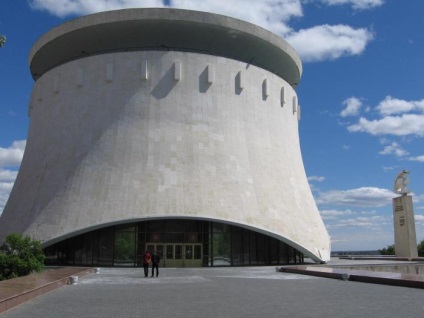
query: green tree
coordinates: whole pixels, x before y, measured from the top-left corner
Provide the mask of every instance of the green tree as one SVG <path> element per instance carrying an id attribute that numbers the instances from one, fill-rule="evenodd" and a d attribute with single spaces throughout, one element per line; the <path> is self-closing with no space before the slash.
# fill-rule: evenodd
<path id="1" fill-rule="evenodd" d="M 44 264 L 45 256 L 42 250 L 40 242 L 32 239 L 28 236 L 23 236 L 17 233 L 14 233 L 7 236 L 4 244 L 0 248 L 0 280 L 8 279 L 27 275 L 34 271 L 39 272 L 44 269 Z"/>
<path id="2" fill-rule="evenodd" d="M 131 260 L 134 260 L 135 256 L 135 232 L 117 231 L 115 238 L 115 260 L 123 262 L 127 262 Z"/>
<path id="3" fill-rule="evenodd" d="M 0 34 L 0 47 L 2 47 L 6 42 L 6 36 Z"/>
<path id="4" fill-rule="evenodd" d="M 377 251 L 381 254 L 379 255 L 395 255 L 395 247 L 394 245 L 391 245 L 387 246 L 387 248 L 384 248 L 380 250 Z"/>
<path id="5" fill-rule="evenodd" d="M 424 257 L 424 240 L 422 240 L 418 245 L 417 247 L 418 251 L 418 255 L 421 257 Z"/>

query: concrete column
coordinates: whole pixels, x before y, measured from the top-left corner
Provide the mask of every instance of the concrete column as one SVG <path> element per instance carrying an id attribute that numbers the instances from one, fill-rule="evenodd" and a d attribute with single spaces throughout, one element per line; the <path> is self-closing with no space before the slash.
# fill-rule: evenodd
<path id="1" fill-rule="evenodd" d="M 412 197 L 407 195 L 403 195 L 393 199 L 393 213 L 394 227 L 395 245 L 396 257 L 406 257 L 411 258 L 418 257 L 415 225 L 413 209 Z"/>

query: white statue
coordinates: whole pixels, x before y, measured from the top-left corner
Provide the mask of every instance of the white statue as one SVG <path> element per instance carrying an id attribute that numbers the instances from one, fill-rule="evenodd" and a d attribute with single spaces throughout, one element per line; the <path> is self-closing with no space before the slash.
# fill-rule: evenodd
<path id="1" fill-rule="evenodd" d="M 399 173 L 395 181 L 394 186 L 394 192 L 398 194 L 407 194 L 411 192 L 408 188 L 407 190 L 407 185 L 409 182 L 409 178 L 408 180 L 407 175 L 411 172 L 407 170 L 403 170 L 403 171 Z"/>

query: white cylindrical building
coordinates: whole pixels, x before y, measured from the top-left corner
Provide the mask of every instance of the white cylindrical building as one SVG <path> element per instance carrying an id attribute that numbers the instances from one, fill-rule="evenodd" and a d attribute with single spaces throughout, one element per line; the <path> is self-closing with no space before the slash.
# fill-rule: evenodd
<path id="1" fill-rule="evenodd" d="M 29 107 L 30 124 L 25 154 L 14 187 L 0 220 L 0 241 L 10 232 L 23 233 L 41 241 L 51 264 L 118 265 L 135 266 L 145 249 L 157 249 L 164 259 L 163 266 L 265 265 L 302 262 L 304 256 L 319 262 L 330 260 L 330 240 L 315 203 L 305 174 L 299 144 L 298 125 L 300 111 L 295 90 L 301 75 L 301 62 L 294 50 L 281 38 L 255 25 L 221 15 L 177 9 L 128 9 L 100 13 L 82 17 L 60 25 L 41 37 L 32 48 L 29 60 L 35 83 Z"/>

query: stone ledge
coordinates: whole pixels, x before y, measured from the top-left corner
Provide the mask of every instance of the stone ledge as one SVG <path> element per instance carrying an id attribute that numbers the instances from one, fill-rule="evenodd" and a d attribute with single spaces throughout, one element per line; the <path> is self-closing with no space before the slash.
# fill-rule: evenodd
<path id="1" fill-rule="evenodd" d="M 327 267 L 301 266 L 294 266 L 292 267 L 282 267 L 278 270 L 281 272 L 301 274 L 322 277 L 338 279 L 361 282 L 407 287 L 424 289 L 424 276 L 420 275 L 400 273 L 381 272 L 357 270 L 345 269 L 339 269 Z"/>
<path id="2" fill-rule="evenodd" d="M 67 268 L 53 269 L 48 269 L 41 273 L 32 274 L 27 276 L 1 281 L 0 282 L 0 313 L 38 296 L 70 283 L 70 276 L 77 276 L 82 277 L 95 272 L 94 268 L 78 267 L 65 267 Z"/>

